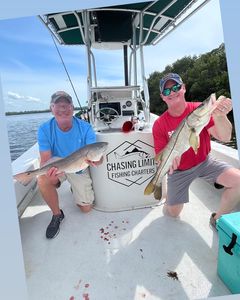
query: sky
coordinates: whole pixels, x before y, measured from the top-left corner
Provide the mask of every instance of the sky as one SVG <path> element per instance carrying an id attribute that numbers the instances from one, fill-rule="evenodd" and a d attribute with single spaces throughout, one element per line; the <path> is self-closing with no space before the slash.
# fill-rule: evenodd
<path id="1" fill-rule="evenodd" d="M 16 19 L 0 21 L 0 71 L 3 89 L 3 94 L 6 112 L 13 111 L 43 110 L 49 108 L 49 100 L 51 95 L 58 90 L 64 90 L 72 95 L 76 106 L 78 105 L 66 73 L 53 43 L 50 33 L 39 19 L 35 16 Z M 203 54 L 217 47 L 224 42 L 222 28 L 220 9 L 218 0 L 211 0 L 202 8 L 185 22 L 166 37 L 155 46 L 148 46 L 144 48 L 145 68 L 146 78 L 154 71 L 163 71 L 166 66 L 183 57 Z M 87 85 L 86 76 L 87 72 L 86 57 L 86 51 L 84 47 L 70 46 L 58 46 L 82 105 L 86 105 L 87 93 Z M 124 85 L 122 55 L 122 51 L 116 50 L 109 51 L 98 50 L 94 51 L 97 67 L 98 86 L 107 86 Z"/>

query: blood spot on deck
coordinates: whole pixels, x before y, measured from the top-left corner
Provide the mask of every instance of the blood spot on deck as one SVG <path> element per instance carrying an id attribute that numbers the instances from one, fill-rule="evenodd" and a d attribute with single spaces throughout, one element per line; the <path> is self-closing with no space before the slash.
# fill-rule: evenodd
<path id="1" fill-rule="evenodd" d="M 88 293 L 84 293 L 83 296 L 83 300 L 90 300 L 89 295 Z"/>
<path id="2" fill-rule="evenodd" d="M 173 279 L 174 280 L 179 280 L 177 273 L 178 272 L 173 271 L 169 271 L 168 273 L 167 271 L 167 276 Z"/>
<path id="3" fill-rule="evenodd" d="M 101 233 L 100 238 L 107 242 L 109 244 L 110 244 L 110 240 L 113 239 L 117 238 L 118 235 L 122 235 L 122 231 L 127 231 L 126 224 L 129 224 L 129 221 L 127 220 L 123 220 L 119 221 L 119 224 L 116 224 L 116 221 L 113 227 L 113 225 L 114 221 L 112 219 L 106 226 L 99 229 L 100 233 Z M 124 228 L 123 225 L 123 224 L 125 224 Z"/>

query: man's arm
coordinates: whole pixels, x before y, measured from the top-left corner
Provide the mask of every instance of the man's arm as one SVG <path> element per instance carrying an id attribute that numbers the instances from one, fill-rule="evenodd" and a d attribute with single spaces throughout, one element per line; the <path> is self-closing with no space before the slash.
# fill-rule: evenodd
<path id="1" fill-rule="evenodd" d="M 218 104 L 212 114 L 214 122 L 214 126 L 208 129 L 208 132 L 216 139 L 223 142 L 227 142 L 231 140 L 232 132 L 232 125 L 230 121 L 228 120 L 227 115 L 232 109 L 232 103 L 231 99 L 225 97 L 218 100 Z"/>
<path id="2" fill-rule="evenodd" d="M 52 155 L 51 151 L 50 150 L 48 151 L 40 151 L 40 164 L 41 168 L 50 158 L 51 160 Z"/>

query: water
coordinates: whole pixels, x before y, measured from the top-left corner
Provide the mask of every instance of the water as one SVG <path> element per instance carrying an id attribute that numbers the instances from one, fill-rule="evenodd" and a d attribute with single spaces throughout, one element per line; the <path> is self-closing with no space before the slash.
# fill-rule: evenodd
<path id="1" fill-rule="evenodd" d="M 51 118 L 53 116 L 49 111 L 48 113 L 44 113 L 26 114 L 7 116 L 7 124 L 8 132 L 10 147 L 11 160 L 13 161 L 17 158 L 37 142 L 37 130 L 40 124 Z M 227 143 L 222 143 L 233 148 L 237 150 L 236 139 L 234 132 L 233 133 L 233 138 L 231 142 Z"/>
<path id="2" fill-rule="evenodd" d="M 41 113 L 27 114 L 15 115 L 7 116 L 7 125 L 10 148 L 11 160 L 13 161 L 21 155 L 32 146 L 36 143 L 37 139 L 37 132 L 39 125 L 52 117 L 52 114 L 49 112 L 45 113 Z"/>

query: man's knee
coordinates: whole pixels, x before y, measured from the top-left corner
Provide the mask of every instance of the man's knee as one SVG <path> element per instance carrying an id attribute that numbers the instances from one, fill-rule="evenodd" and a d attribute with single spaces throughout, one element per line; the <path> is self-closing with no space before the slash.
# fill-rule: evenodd
<path id="1" fill-rule="evenodd" d="M 90 212 L 92 209 L 93 205 L 92 204 L 86 205 L 82 205 L 78 204 L 76 205 L 80 208 L 81 212 L 86 213 Z"/>
<path id="2" fill-rule="evenodd" d="M 172 217 L 177 218 L 180 214 L 183 208 L 183 204 L 179 204 L 181 205 L 164 205 L 164 213 Z"/>
<path id="3" fill-rule="evenodd" d="M 38 186 L 41 187 L 42 187 L 48 184 L 48 181 L 46 176 L 44 175 L 40 175 L 42 176 L 38 176 L 37 181 Z"/>
<path id="4" fill-rule="evenodd" d="M 47 176 L 43 175 L 39 176 L 38 175 L 37 182 L 38 186 L 41 190 L 41 188 L 45 188 L 51 186 L 56 187 L 54 188 L 59 188 L 61 184 L 61 183 L 60 179 L 56 184 L 51 183 L 49 179 L 48 180 Z"/>

